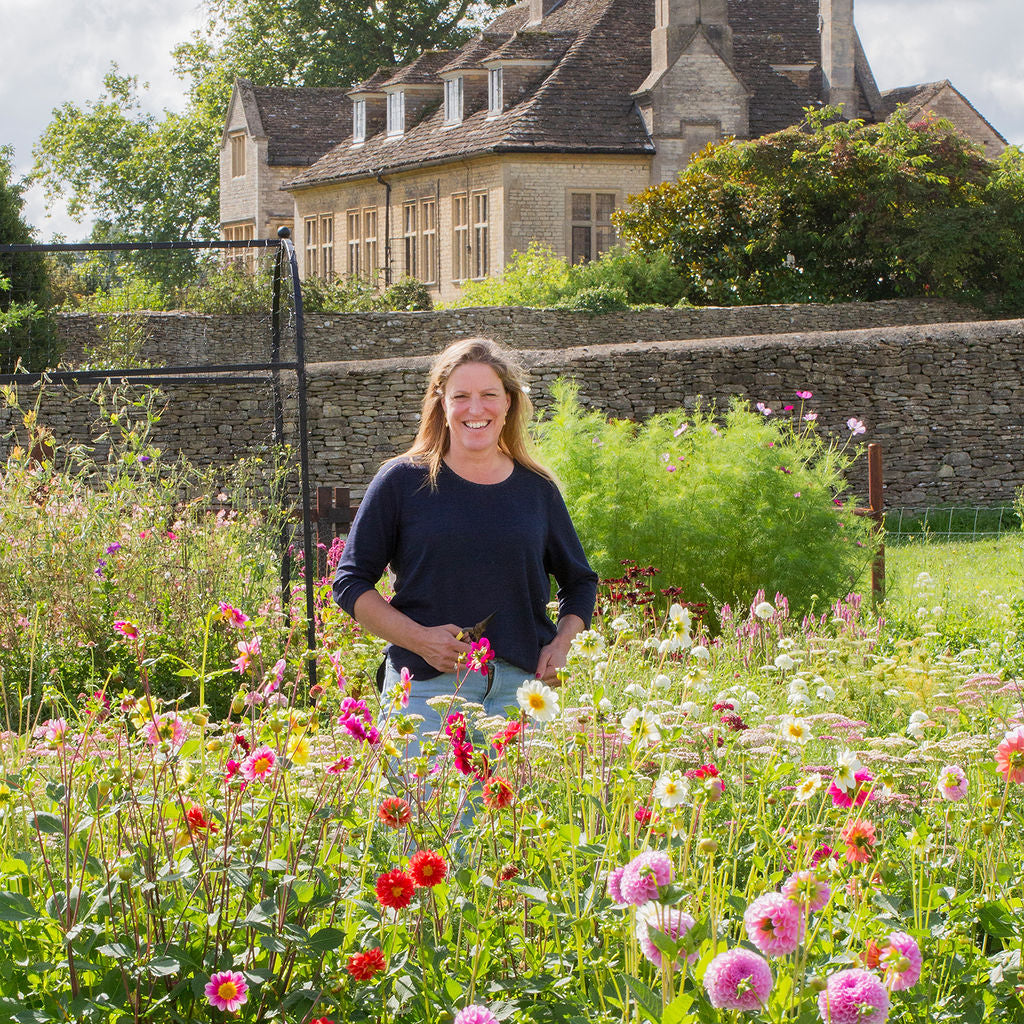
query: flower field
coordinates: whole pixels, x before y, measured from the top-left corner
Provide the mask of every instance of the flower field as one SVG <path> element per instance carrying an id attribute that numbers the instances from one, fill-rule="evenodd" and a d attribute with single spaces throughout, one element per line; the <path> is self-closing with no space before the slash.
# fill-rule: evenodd
<path id="1" fill-rule="evenodd" d="M 577 637 L 560 688 L 524 679 L 516 704 L 491 720 L 458 696 L 440 699 L 444 729 L 423 739 L 403 707 L 403 687 L 383 704 L 372 682 L 381 647 L 330 603 L 329 575 L 317 583 L 318 683 L 310 686 L 303 640 L 302 580 L 281 600 L 276 547 L 285 520 L 164 460 L 147 433 L 158 411 L 113 405 L 109 464 L 35 462 L 28 454 L 47 438 L 27 411 L 29 438 L 0 475 L 0 685 L 0 1021 L 117 1023 L 238 1020 L 279 1024 L 584 1024 L 743 1021 L 850 1023 L 1024 1021 L 1024 835 L 1024 546 L 1019 532 L 988 543 L 890 549 L 890 599 L 876 611 L 857 592 L 823 601 L 805 584 L 804 615 L 773 589 L 732 606 L 690 604 L 655 568 L 631 563 L 603 585 L 593 628 Z M 764 479 L 787 482 L 806 435 L 768 434 L 735 413 L 734 472 L 744 447 L 763 460 Z M 648 441 L 657 481 L 673 480 L 660 454 L 697 431 L 670 423 Z M 828 515 L 849 517 L 828 486 L 815 484 Z M 480 640 L 463 672 L 485 669 L 492 652 Z M 727 449 L 705 422 L 708 459 Z M 804 550 L 794 533 L 786 571 Z"/>
<path id="2" fill-rule="evenodd" d="M 206 620 L 238 653 L 230 670 L 238 689 L 225 716 L 103 683 L 75 697 L 50 692 L 30 728 L 3 735 L 4 782 L 0 788 L 0 1013 L 16 1021 L 375 1021 L 481 1024 L 497 1021 L 824 1021 L 833 1024 L 1024 1019 L 1020 992 L 1023 735 L 1014 604 L 993 597 L 987 644 L 951 653 L 933 578 L 922 572 L 885 623 L 855 594 L 796 622 L 781 595 L 758 595 L 748 608 L 721 610 L 722 632 L 712 640 L 681 605 L 656 613 L 640 566 L 609 587 L 593 630 L 579 637 L 561 689 L 526 684 L 507 718 L 483 720 L 474 706 L 446 699 L 446 729 L 414 756 L 407 751 L 414 724 L 396 706 L 382 709 L 366 677 L 377 647 L 325 602 L 321 610 L 321 682 L 308 694 L 301 656 L 275 658 L 284 626 L 222 601 Z M 145 671 L 161 640 L 128 617 L 116 619 L 109 638 Z"/>

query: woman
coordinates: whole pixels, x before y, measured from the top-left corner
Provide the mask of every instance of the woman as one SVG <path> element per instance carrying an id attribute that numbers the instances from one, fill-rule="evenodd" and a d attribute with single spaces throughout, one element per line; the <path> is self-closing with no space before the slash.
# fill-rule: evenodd
<path id="1" fill-rule="evenodd" d="M 533 410 L 518 369 L 505 349 L 487 339 L 468 339 L 451 344 L 434 362 L 424 396 L 419 433 L 406 453 L 384 464 L 370 484 L 353 523 L 334 582 L 334 600 L 369 631 L 388 640 L 384 693 L 399 685 L 403 667 L 412 675 L 408 712 L 423 715 L 426 729 L 438 729 L 441 715 L 426 703 L 430 698 L 455 693 L 484 705 L 487 714 L 503 714 L 527 675 L 554 685 L 575 634 L 589 627 L 598 585 L 551 474 L 530 455 L 526 428 Z M 467 671 L 472 626 L 487 619 L 485 633 L 496 656 L 493 674 Z M 394 575 L 394 599 L 388 604 L 374 588 L 389 564 Z M 558 584 L 558 627 L 547 616 L 551 574 Z"/>

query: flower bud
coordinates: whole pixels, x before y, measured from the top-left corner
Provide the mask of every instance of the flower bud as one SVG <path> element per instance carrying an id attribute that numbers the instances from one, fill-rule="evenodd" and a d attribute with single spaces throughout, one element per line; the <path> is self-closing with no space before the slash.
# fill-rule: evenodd
<path id="1" fill-rule="evenodd" d="M 243 694 L 236 694 L 233 698 L 231 704 L 231 712 L 239 716 L 245 709 L 245 700 Z"/>
<path id="2" fill-rule="evenodd" d="M 712 855 L 718 851 L 719 845 L 715 839 L 711 838 L 702 838 L 697 845 L 700 852 L 704 854 Z"/>

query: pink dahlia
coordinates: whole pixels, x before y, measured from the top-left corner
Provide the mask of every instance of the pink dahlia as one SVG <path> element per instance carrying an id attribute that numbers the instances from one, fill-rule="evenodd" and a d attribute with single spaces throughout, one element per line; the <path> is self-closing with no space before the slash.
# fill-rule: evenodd
<path id="1" fill-rule="evenodd" d="M 231 1013 L 235 1013 L 247 1000 L 247 984 L 242 974 L 235 971 L 226 971 L 213 974 L 205 987 L 206 998 L 211 1005 L 217 1009 Z"/>
<path id="2" fill-rule="evenodd" d="M 743 948 L 736 948 L 717 955 L 710 963 L 705 972 L 703 983 L 712 1004 L 717 1009 L 758 1010 L 766 1004 L 773 982 L 771 971 L 767 961 L 758 954 Z"/>
<path id="3" fill-rule="evenodd" d="M 844 790 L 836 782 L 832 782 L 828 791 L 832 799 L 833 805 L 837 807 L 848 808 L 854 805 L 861 806 L 869 799 L 875 799 L 873 788 L 874 776 L 865 770 L 857 770 L 854 775 L 855 784 L 852 793 Z"/>
<path id="4" fill-rule="evenodd" d="M 626 901 L 623 896 L 621 889 L 621 879 L 625 869 L 622 867 L 616 867 L 609 875 L 607 879 L 607 890 L 609 895 L 613 902 L 619 905 L 624 905 Z"/>
<path id="5" fill-rule="evenodd" d="M 901 932 L 894 932 L 889 935 L 886 946 L 879 960 L 879 964 L 884 970 L 884 981 L 890 990 L 903 990 L 914 986 L 920 978 L 922 967 L 922 956 L 917 942 L 908 934 Z"/>
<path id="6" fill-rule="evenodd" d="M 1008 782 L 1020 783 L 1024 782 L 1024 726 L 1020 726 L 1013 730 L 1008 732 L 997 748 L 995 756 L 998 770 Z"/>
<path id="7" fill-rule="evenodd" d="M 269 745 L 263 744 L 251 752 L 241 764 L 241 772 L 248 783 L 256 780 L 265 781 L 273 769 L 276 762 L 276 753 Z"/>
<path id="8" fill-rule="evenodd" d="M 466 1007 L 458 1013 L 454 1019 L 453 1024 L 497 1024 L 497 1018 L 485 1007 L 481 1005 L 475 1004 Z"/>
<path id="9" fill-rule="evenodd" d="M 937 786 L 941 798 L 950 802 L 958 802 L 966 796 L 968 791 L 968 781 L 965 773 L 959 765 L 954 764 L 942 767 L 938 773 Z"/>
<path id="10" fill-rule="evenodd" d="M 620 879 L 620 889 L 624 903 L 639 906 L 658 898 L 659 888 L 669 884 L 673 873 L 671 861 L 666 853 L 649 851 L 639 855 L 625 867 Z"/>
<path id="11" fill-rule="evenodd" d="M 673 941 L 677 941 L 694 927 L 695 921 L 691 915 L 674 907 L 665 907 L 655 904 L 644 907 L 638 915 L 636 930 L 637 938 L 644 956 L 657 967 L 661 967 L 663 963 L 663 954 L 653 940 L 652 933 L 660 933 Z M 689 963 L 694 963 L 699 955 L 695 952 L 686 957 Z"/>
<path id="12" fill-rule="evenodd" d="M 142 733 L 147 742 L 155 747 L 165 740 L 175 749 L 184 742 L 186 730 L 186 723 L 176 712 L 168 712 L 151 718 L 142 728 Z"/>
<path id="13" fill-rule="evenodd" d="M 786 880 L 781 889 L 783 895 L 794 902 L 801 908 L 812 913 L 819 911 L 827 904 L 831 896 L 832 891 L 830 886 L 819 878 L 814 870 L 804 870 L 795 872 Z"/>
<path id="14" fill-rule="evenodd" d="M 249 622 L 249 617 L 241 611 L 224 601 L 219 601 L 218 604 L 220 618 L 234 628 L 241 628 Z"/>
<path id="15" fill-rule="evenodd" d="M 818 994 L 819 1011 L 825 1024 L 885 1024 L 890 1006 L 890 998 L 887 989 L 873 972 L 859 968 L 840 970 L 828 978 L 827 987 Z"/>
<path id="16" fill-rule="evenodd" d="M 787 955 L 796 949 L 803 937 L 804 927 L 804 916 L 796 902 L 779 892 L 770 892 L 762 895 L 749 905 L 744 915 L 744 922 L 749 938 L 760 951 L 767 955 Z"/>

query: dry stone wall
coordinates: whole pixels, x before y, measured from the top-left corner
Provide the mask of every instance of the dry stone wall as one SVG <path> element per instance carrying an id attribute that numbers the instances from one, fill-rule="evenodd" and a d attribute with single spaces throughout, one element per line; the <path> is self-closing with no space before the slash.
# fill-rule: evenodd
<path id="1" fill-rule="evenodd" d="M 520 345 L 538 406 L 548 401 L 551 382 L 563 374 L 579 381 L 582 400 L 615 416 L 638 419 L 675 407 L 693 408 L 700 402 L 726 403 L 734 396 L 780 409 L 799 390 L 811 390 L 820 428 L 846 437 L 846 420 L 853 415 L 869 426 L 863 441 L 880 441 L 884 451 L 887 505 L 919 508 L 947 502 L 978 504 L 1008 502 L 1024 482 L 1024 321 L 990 321 L 706 338 L 634 340 L 636 326 L 619 341 L 593 342 L 594 318 L 576 318 L 576 335 L 562 321 L 561 346 Z M 405 447 L 414 435 L 429 356 L 412 354 L 380 359 L 358 359 L 345 359 L 309 365 L 309 440 L 316 484 L 349 485 L 357 496 L 381 461 Z M 154 439 L 168 454 L 179 451 L 201 462 L 226 462 L 236 455 L 261 449 L 272 437 L 272 406 L 267 385 L 178 384 L 163 388 L 164 411 Z M 84 386 L 79 390 L 50 388 L 41 401 L 41 417 L 61 440 L 79 440 L 102 432 Z M 285 374 L 286 441 L 296 442 L 294 379 Z M 0 434 L 19 425 L 11 412 L 0 412 Z M 184 346 L 195 343 L 188 318 L 183 320 Z M 433 352 L 453 331 L 422 346 Z M 387 351 L 390 336 L 382 330 L 379 343 Z M 863 476 L 853 482 L 864 493 Z"/>
<path id="2" fill-rule="evenodd" d="M 558 349 L 628 341 L 652 341 L 741 336 L 979 320 L 979 312 L 951 302 L 891 300 L 872 303 L 786 305 L 639 310 L 593 316 L 565 311 L 501 307 L 473 308 L 415 312 L 312 314 L 305 315 L 306 357 L 309 363 L 391 358 L 435 353 L 457 337 L 488 336 L 518 349 Z M 132 314 L 149 338 L 143 354 L 154 365 L 188 365 L 201 362 L 226 364 L 269 360 L 270 316 L 141 312 Z M 94 347 L 108 318 L 90 314 L 62 314 L 58 322 L 67 365 L 75 365 L 88 345 Z M 282 358 L 293 358 L 286 343 Z M 285 341 L 293 335 L 288 324 Z"/>

